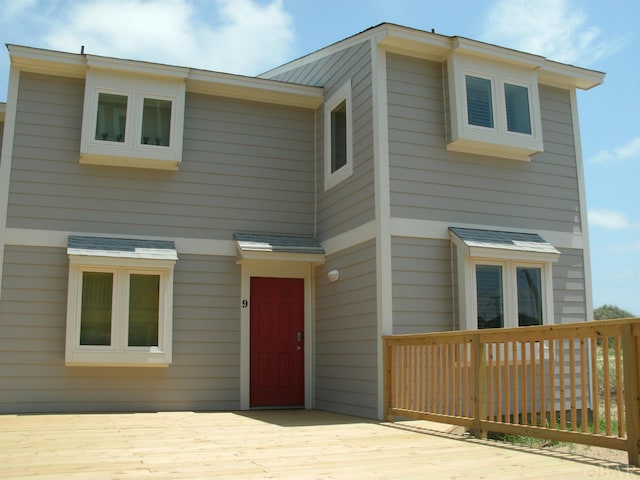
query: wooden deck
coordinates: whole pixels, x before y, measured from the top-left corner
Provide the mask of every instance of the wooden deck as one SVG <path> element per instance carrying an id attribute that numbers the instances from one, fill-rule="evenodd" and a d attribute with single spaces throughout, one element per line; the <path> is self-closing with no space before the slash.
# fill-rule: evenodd
<path id="1" fill-rule="evenodd" d="M 546 479 L 601 478 L 631 478 L 640 476 L 640 470 L 624 465 L 581 456 L 511 446 L 447 433 L 448 426 L 421 421 L 384 423 L 318 411 L 272 411 L 194 413 L 190 412 L 109 414 L 0 415 L 0 479 L 106 479 L 293 478 L 297 479 L 416 478 L 442 479 L 456 478 Z"/>

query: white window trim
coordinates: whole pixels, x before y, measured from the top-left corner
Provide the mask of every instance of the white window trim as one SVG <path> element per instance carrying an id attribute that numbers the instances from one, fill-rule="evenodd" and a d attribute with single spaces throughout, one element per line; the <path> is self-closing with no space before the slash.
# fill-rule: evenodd
<path id="1" fill-rule="evenodd" d="M 324 107 L 324 187 L 325 191 L 330 189 L 340 183 L 353 174 L 353 140 L 352 133 L 353 129 L 352 120 L 352 96 L 351 79 L 341 86 L 333 95 L 326 100 Z M 346 102 L 346 164 L 334 172 L 331 172 L 332 157 L 331 134 L 331 114 L 334 109 L 339 106 L 342 102 Z"/>
<path id="2" fill-rule="evenodd" d="M 471 260 L 472 285 L 470 291 L 472 299 L 467 298 L 472 307 L 470 315 L 467 319 L 467 329 L 478 329 L 477 320 L 478 316 L 477 307 L 477 286 L 476 265 L 493 265 L 502 267 L 503 281 L 503 314 L 504 328 L 518 327 L 518 299 L 516 271 L 518 267 L 529 267 L 541 269 L 543 325 L 552 324 L 553 309 L 551 309 L 553 294 L 550 262 L 529 262 L 517 260 L 492 260 L 475 258 Z"/>
<path id="3" fill-rule="evenodd" d="M 103 165 L 174 170 L 178 168 L 182 158 L 185 99 L 186 86 L 183 79 L 138 75 L 96 68 L 88 71 L 86 78 L 80 153 L 80 163 Z M 98 99 L 100 93 L 106 93 L 127 96 L 127 116 L 124 142 L 103 141 L 95 138 L 97 119 Z M 145 145 L 140 141 L 144 98 L 167 100 L 172 102 L 171 120 L 169 146 Z"/>
<path id="4" fill-rule="evenodd" d="M 130 258 L 114 258 L 80 255 L 69 255 L 70 261 L 68 288 L 65 364 L 69 366 L 126 366 L 165 367 L 172 363 L 172 355 L 173 272 L 175 261 L 169 260 L 136 259 Z M 85 271 L 114 273 L 114 283 L 112 321 L 112 346 L 100 346 L 80 345 L 80 319 L 82 295 L 82 275 Z M 160 295 L 158 337 L 158 347 L 127 347 L 128 317 L 128 293 L 129 277 L 130 273 L 155 274 L 160 275 Z"/>
<path id="5" fill-rule="evenodd" d="M 495 156 L 528 161 L 532 155 L 544 150 L 537 76 L 535 70 L 473 57 L 459 53 L 452 53 L 447 61 L 449 82 L 450 122 L 450 140 L 447 146 L 447 150 Z M 466 80 L 467 75 L 492 80 L 492 101 L 494 109 L 494 129 L 468 124 Z M 531 134 L 508 131 L 504 83 L 526 87 L 528 92 Z"/>

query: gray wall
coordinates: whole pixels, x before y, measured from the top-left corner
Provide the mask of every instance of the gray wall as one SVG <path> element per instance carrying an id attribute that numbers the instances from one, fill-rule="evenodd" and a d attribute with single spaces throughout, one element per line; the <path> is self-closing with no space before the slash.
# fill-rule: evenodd
<path id="1" fill-rule="evenodd" d="M 389 135 L 392 216 L 416 219 L 478 224 L 507 227 L 568 232 L 580 231 L 578 185 L 569 92 L 540 85 L 542 123 L 545 153 L 535 155 L 529 162 L 450 152 L 446 150 L 442 64 L 389 54 L 387 58 Z"/>
<path id="2" fill-rule="evenodd" d="M 323 240 L 356 227 L 375 218 L 373 147 L 373 121 L 371 54 L 370 42 L 366 41 L 315 61 L 273 77 L 280 80 L 325 87 L 325 99 L 329 97 L 350 78 L 352 83 L 353 134 L 353 175 L 328 191 L 324 191 L 324 114 L 322 106 L 316 111 L 317 119 L 316 127 L 317 143 L 316 155 L 318 160 L 316 165 L 318 201 L 318 220 L 317 233 L 319 238 Z"/>
<path id="3" fill-rule="evenodd" d="M 175 267 L 173 337 L 173 364 L 167 368 L 64 367 L 67 294 L 68 258 L 64 249 L 9 246 L 5 248 L 3 290 L 0 313 L 0 412 L 121 411 L 239 409 L 240 322 L 237 301 L 240 291 L 240 271 L 233 258 L 182 255 Z"/>
<path id="4" fill-rule="evenodd" d="M 554 263 L 552 267 L 554 288 L 554 309 L 555 323 L 564 323 L 577 322 L 594 319 L 586 317 L 585 275 L 583 251 L 575 249 L 562 249 L 558 262 Z"/>
<path id="5" fill-rule="evenodd" d="M 393 317 L 393 334 L 402 334 L 449 331 L 456 329 L 453 323 L 453 311 L 451 261 L 451 245 L 449 240 L 426 239 L 403 237 L 392 237 Z"/>
<path id="6" fill-rule="evenodd" d="M 328 257 L 325 264 L 316 270 L 315 374 L 315 405 L 318 409 L 373 418 L 377 418 L 377 338 L 375 252 L 375 241 L 369 241 Z M 328 281 L 327 272 L 335 268 L 340 269 L 340 279 L 333 283 Z"/>
<path id="7" fill-rule="evenodd" d="M 79 152 L 84 84 L 81 80 L 22 73 L 20 83 L 7 226 L 113 234 L 222 239 L 231 239 L 234 231 L 244 231 L 312 235 L 314 224 L 314 111 L 200 95 L 187 94 L 183 161 L 177 172 L 79 164 Z"/>

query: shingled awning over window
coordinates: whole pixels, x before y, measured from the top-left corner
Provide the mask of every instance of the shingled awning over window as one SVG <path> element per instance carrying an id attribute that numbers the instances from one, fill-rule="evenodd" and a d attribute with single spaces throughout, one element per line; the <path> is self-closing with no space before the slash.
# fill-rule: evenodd
<path id="1" fill-rule="evenodd" d="M 449 230 L 453 235 L 452 239 L 460 246 L 465 246 L 468 256 L 477 257 L 484 257 L 493 255 L 489 252 L 504 251 L 526 253 L 543 256 L 548 255 L 552 257 L 556 257 L 561 254 L 555 247 L 545 240 L 539 235 L 535 233 L 512 232 L 454 227 L 450 227 Z"/>
<path id="2" fill-rule="evenodd" d="M 238 259 L 273 259 L 307 261 L 318 263 L 323 263 L 325 253 L 324 249 L 316 239 L 312 237 L 305 237 L 277 235 L 246 233 L 237 233 L 233 235 L 237 245 Z"/>
<path id="3" fill-rule="evenodd" d="M 120 238 L 77 236 L 72 235 L 68 237 L 68 244 L 67 253 L 70 255 L 81 255 L 120 258 L 134 258 L 164 260 L 177 260 L 177 253 L 174 241 L 132 239 Z"/>

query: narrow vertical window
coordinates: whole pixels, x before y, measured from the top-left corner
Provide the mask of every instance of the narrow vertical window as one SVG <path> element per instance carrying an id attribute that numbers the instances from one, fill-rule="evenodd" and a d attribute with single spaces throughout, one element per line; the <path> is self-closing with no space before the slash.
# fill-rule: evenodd
<path id="1" fill-rule="evenodd" d="M 476 265 L 476 284 L 477 314 L 478 328 L 499 328 L 504 326 L 504 300 L 503 277 L 502 266 L 496 265 Z"/>
<path id="2" fill-rule="evenodd" d="M 347 162 L 347 120 L 346 101 L 342 101 L 336 108 L 331 111 L 331 171 L 332 173 L 344 166 Z"/>
<path id="3" fill-rule="evenodd" d="M 505 83 L 504 86 L 506 110 L 507 122 L 507 131 L 531 135 L 531 125 L 528 90 L 526 87 Z"/>
<path id="4" fill-rule="evenodd" d="M 137 346 L 147 347 L 154 346 L 158 346 L 158 341 L 160 286 L 160 276 L 149 274 L 130 274 L 129 305 L 128 346 L 132 347 Z"/>
<path id="5" fill-rule="evenodd" d="M 85 271 L 82 275 L 82 295 L 80 329 L 80 345 L 107 346 L 111 346 L 112 301 L 113 299 L 113 273 L 103 272 L 91 272 Z"/>
<path id="6" fill-rule="evenodd" d="M 172 107 L 172 102 L 168 100 L 155 99 L 151 98 L 144 98 L 143 105 L 143 114 L 141 132 L 141 143 L 160 146 L 169 146 L 170 142 Z"/>
<path id="7" fill-rule="evenodd" d="M 530 267 L 516 267 L 517 285 L 518 307 L 518 326 L 543 325 L 542 295 L 542 273 L 540 268 Z"/>
<path id="8" fill-rule="evenodd" d="M 112 142 L 125 142 L 125 137 L 128 97 L 123 95 L 110 94 L 106 93 L 99 93 L 98 98 L 95 138 L 97 140 Z"/>
<path id="9" fill-rule="evenodd" d="M 482 78 L 466 75 L 467 108 L 468 124 L 490 128 L 494 128 L 493 102 L 492 99 L 492 85 L 489 79 Z"/>

